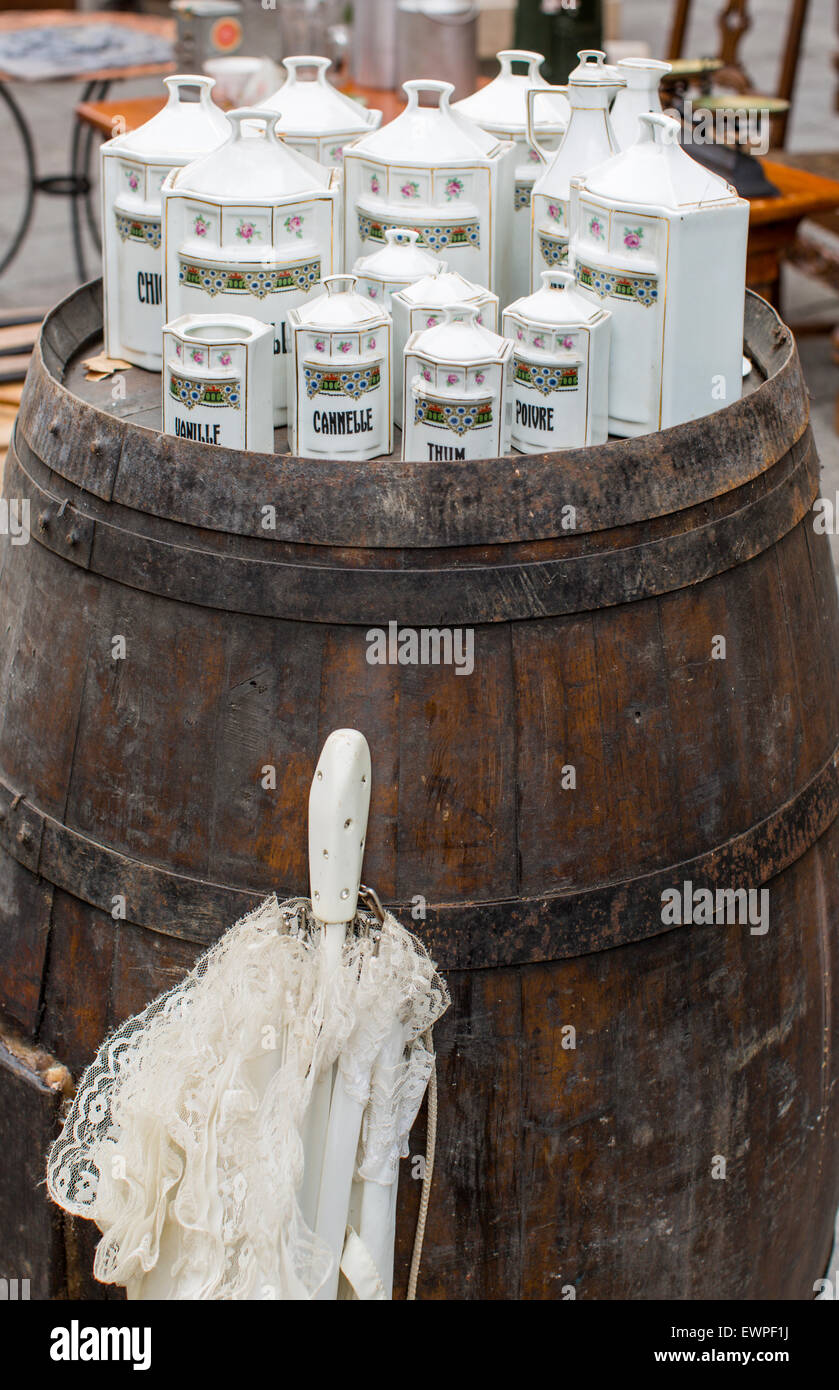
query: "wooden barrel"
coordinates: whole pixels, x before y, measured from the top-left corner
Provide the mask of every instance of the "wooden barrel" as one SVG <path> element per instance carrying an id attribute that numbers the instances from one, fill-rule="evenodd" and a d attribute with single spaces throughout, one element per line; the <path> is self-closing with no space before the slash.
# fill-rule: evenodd
<path id="1" fill-rule="evenodd" d="M 157 435 L 159 380 L 135 369 L 119 385 L 86 382 L 79 362 L 101 334 L 100 290 L 86 286 L 48 317 L 33 361 L 6 470 L 5 496 L 31 502 L 31 543 L 2 545 L 0 705 L 0 1003 L 12 1032 L 78 1073 L 106 1031 L 175 980 L 201 950 L 267 891 L 306 891 L 306 795 L 320 745 L 334 726 L 361 728 L 373 749 L 374 785 L 364 878 L 422 934 L 451 983 L 453 1006 L 439 1028 L 440 1134 L 420 1296 L 432 1298 L 808 1298 L 828 1259 L 839 1186 L 837 1047 L 839 628 L 828 540 L 812 526 L 819 471 L 792 337 L 764 302 L 748 297 L 747 346 L 755 365 L 746 395 L 709 418 L 645 438 L 550 456 L 439 464 L 326 462 L 225 452 Z M 0 1253 L 47 1294 L 78 1287 L 90 1237 L 52 1218 L 23 1161 L 0 1178 Z M 2 1074 L 29 1157 L 55 1118 L 20 1050 Z M 706 921 L 697 907 L 701 890 L 752 890 L 750 920 Z M 420 1184 L 402 1173 L 396 1296 L 403 1294 Z M 397 637 L 403 661 L 375 662 L 375 628 Z M 428 628 L 458 630 L 463 647 L 429 636 L 425 665 L 410 658 Z M 695 912 L 680 924 L 671 908 L 676 892 Z"/>

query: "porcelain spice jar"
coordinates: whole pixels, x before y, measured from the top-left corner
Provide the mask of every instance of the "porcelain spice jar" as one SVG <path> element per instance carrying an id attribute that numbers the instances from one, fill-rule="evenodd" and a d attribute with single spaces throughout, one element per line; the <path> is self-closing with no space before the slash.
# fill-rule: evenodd
<path id="1" fill-rule="evenodd" d="M 161 188 L 167 174 L 222 144 L 230 131 L 225 115 L 211 100 L 212 79 L 202 76 L 180 75 L 164 79 L 170 92 L 165 108 L 139 128 L 109 140 L 101 146 L 105 352 L 122 359 L 155 372 L 161 370 L 161 332 L 164 323 Z M 198 101 L 186 99 L 197 91 Z"/>
<path id="2" fill-rule="evenodd" d="M 609 429 L 614 435 L 635 436 L 703 416 L 740 397 L 746 253 L 749 207 L 731 187 L 688 155 L 679 145 L 680 124 L 659 112 L 640 115 L 640 140 L 575 183 L 573 260 L 578 287 L 591 304 L 612 310 L 609 388 Z"/>
<path id="3" fill-rule="evenodd" d="M 273 366 L 273 335 L 270 326 L 252 318 L 241 316 L 184 315 L 163 326 L 163 420 L 165 433 L 207 444 L 235 449 L 274 453 L 272 386 Z"/>
<path id="4" fill-rule="evenodd" d="M 625 149 L 636 141 L 640 133 L 639 116 L 651 112 L 661 112 L 659 86 L 662 79 L 671 69 L 670 63 L 648 58 L 630 57 L 619 61 L 616 66 L 626 84 L 618 91 L 610 112 L 610 121 L 619 149 Z"/>
<path id="5" fill-rule="evenodd" d="M 282 61 L 288 75 L 280 89 L 261 104 L 263 108 L 275 110 L 279 113 L 277 129 L 289 146 L 328 167 L 341 168 L 344 150 L 363 135 L 377 128 L 382 120 L 382 111 L 363 107 L 360 103 L 340 92 L 327 81 L 326 74 L 332 62 L 324 57 L 303 55 L 286 57 Z M 305 70 L 314 71 L 314 77 L 305 79 L 300 75 Z"/>
<path id="6" fill-rule="evenodd" d="M 608 310 L 590 304 L 574 287 L 574 274 L 566 269 L 544 270 L 539 291 L 510 305 L 503 315 L 503 333 L 514 343 L 512 445 L 523 453 L 535 453 L 605 443 L 608 433 L 608 383 L 611 315 Z"/>
<path id="7" fill-rule="evenodd" d="M 548 157 L 555 152 L 569 121 L 570 107 L 564 94 L 549 85 L 541 75 L 542 55 L 524 50 L 506 50 L 496 54 L 501 69 L 495 79 L 452 107 L 498 138 L 512 141 L 515 148 L 511 252 L 497 287 L 503 304 L 527 293 L 530 287 L 530 212 L 532 188 Z M 536 104 L 534 129 L 539 138 L 542 154 L 527 139 L 527 93 L 531 90 L 547 92 Z M 514 72 L 514 65 L 525 68 L 524 72 Z"/>
<path id="8" fill-rule="evenodd" d="M 165 290 L 167 319 L 188 312 L 244 313 L 273 325 L 275 424 L 286 421 L 288 316 L 334 268 L 340 215 L 339 175 L 285 145 L 274 130 L 273 113 L 244 108 L 229 114 L 230 138 L 211 158 L 199 160 L 170 176 L 164 187 Z M 248 135 L 242 125 L 255 123 L 260 133 Z"/>
<path id="9" fill-rule="evenodd" d="M 357 294 L 353 275 L 334 275 L 325 279 L 325 292 L 298 309 L 292 310 L 289 317 L 292 345 L 289 378 L 289 441 L 293 453 L 317 458 L 366 459 L 391 453 L 393 446 L 392 399 L 392 341 L 390 316 L 376 303 Z"/>
<path id="10" fill-rule="evenodd" d="M 510 452 L 511 395 L 511 362 L 514 344 L 477 323 L 478 309 L 470 304 L 445 310 L 442 323 L 410 336 L 404 356 L 404 386 L 403 459 L 430 462 L 493 457 Z"/>
<path id="11" fill-rule="evenodd" d="M 450 107 L 450 83 L 418 80 L 403 84 L 409 101 L 402 113 L 384 127 L 363 137 L 344 154 L 345 222 L 345 265 L 354 265 L 358 257 L 383 246 L 387 228 L 412 227 L 420 233 L 420 243 L 471 279 L 494 288 L 508 253 L 511 219 L 506 215 L 512 196 L 512 145 L 491 135 Z M 421 93 L 434 98 L 434 105 L 420 105 Z"/>
<path id="12" fill-rule="evenodd" d="M 358 280 L 357 291 L 390 311 L 392 294 L 433 273 L 440 263 L 435 255 L 418 244 L 419 234 L 415 229 L 389 228 L 385 231 L 386 247 L 358 259 L 352 269 Z"/>
<path id="13" fill-rule="evenodd" d="M 618 147 L 609 119 L 609 102 L 621 83 L 616 82 L 614 69 L 607 66 L 603 52 L 583 50 L 580 54 L 580 65 L 570 74 L 567 90 L 571 113 L 568 125 L 560 147 L 534 185 L 532 196 L 531 252 L 531 289 L 539 289 L 542 270 L 567 263 L 571 225 L 571 179 L 586 172 L 615 153 Z M 530 119 L 529 140 L 538 148 L 532 118 L 540 93 L 536 91 L 528 95 Z"/>
<path id="14" fill-rule="evenodd" d="M 435 326 L 442 321 L 446 309 L 466 305 L 473 305 L 477 311 L 477 322 L 494 333 L 498 328 L 499 298 L 490 291 L 467 280 L 457 272 L 448 270 L 446 262 L 438 261 L 434 273 L 393 294 L 391 304 L 393 323 L 394 361 L 396 365 L 394 376 L 394 421 L 401 429 L 403 421 L 403 381 L 402 364 L 405 347 L 411 334 Z"/>

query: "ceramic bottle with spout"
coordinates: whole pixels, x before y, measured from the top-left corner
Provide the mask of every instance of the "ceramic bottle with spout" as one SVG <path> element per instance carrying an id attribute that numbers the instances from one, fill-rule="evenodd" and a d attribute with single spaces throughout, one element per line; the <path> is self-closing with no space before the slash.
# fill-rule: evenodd
<path id="1" fill-rule="evenodd" d="M 533 186 L 531 224 L 531 288 L 534 292 L 541 286 L 541 271 L 567 264 L 570 233 L 571 179 L 586 172 L 619 151 L 609 116 L 609 104 L 624 81 L 606 63 L 603 51 L 584 50 L 579 53 L 580 63 L 569 76 L 567 95 L 570 107 L 569 123 L 558 151 L 548 159 L 547 166 Z M 538 150 L 535 121 L 540 91 L 530 91 L 528 95 L 528 140 Z"/>
<path id="2" fill-rule="evenodd" d="M 630 57 L 619 61 L 615 66 L 625 81 L 625 85 L 618 91 L 610 112 L 610 119 L 614 134 L 620 149 L 624 149 L 638 140 L 641 128 L 637 117 L 648 112 L 660 112 L 662 108 L 659 93 L 659 86 L 662 79 L 671 69 L 671 63 L 648 58 Z"/>

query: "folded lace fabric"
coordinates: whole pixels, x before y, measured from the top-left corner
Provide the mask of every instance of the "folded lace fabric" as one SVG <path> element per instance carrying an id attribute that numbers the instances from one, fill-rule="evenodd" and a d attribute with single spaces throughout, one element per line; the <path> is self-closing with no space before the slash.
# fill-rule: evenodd
<path id="1" fill-rule="evenodd" d="M 333 1255 L 303 1219 L 298 1197 L 304 1174 L 304 1123 L 316 1079 L 337 1062 L 348 1091 L 366 1106 L 355 1176 L 385 1184 L 393 1182 L 434 1061 L 424 1035 L 449 1005 L 448 991 L 421 943 L 388 913 L 383 924 L 362 912 L 348 931 L 340 970 L 330 970 L 322 932 L 305 898 L 279 903 L 274 895 L 230 929 L 181 982 L 113 1032 L 84 1074 L 61 1133 L 48 1155 L 47 1184 L 51 1197 L 65 1210 L 94 1220 L 102 1232 L 93 1271 L 100 1281 L 125 1285 L 130 1296 L 196 1299 L 310 1299 L 329 1276 Z M 375 1060 L 396 1019 L 404 1024 L 407 1042 L 402 1061 L 393 1071 L 373 1073 Z"/>

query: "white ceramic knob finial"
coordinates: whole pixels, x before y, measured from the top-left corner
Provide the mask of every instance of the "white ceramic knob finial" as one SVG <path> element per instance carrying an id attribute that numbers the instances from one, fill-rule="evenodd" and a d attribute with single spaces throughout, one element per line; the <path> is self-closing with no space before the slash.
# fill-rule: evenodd
<path id="1" fill-rule="evenodd" d="M 371 757 L 366 738 L 357 730 L 341 729 L 332 732 L 323 747 L 311 786 L 309 800 L 309 869 L 313 911 L 318 920 L 327 924 L 348 923 L 355 917 L 368 819 L 371 782 Z"/>

